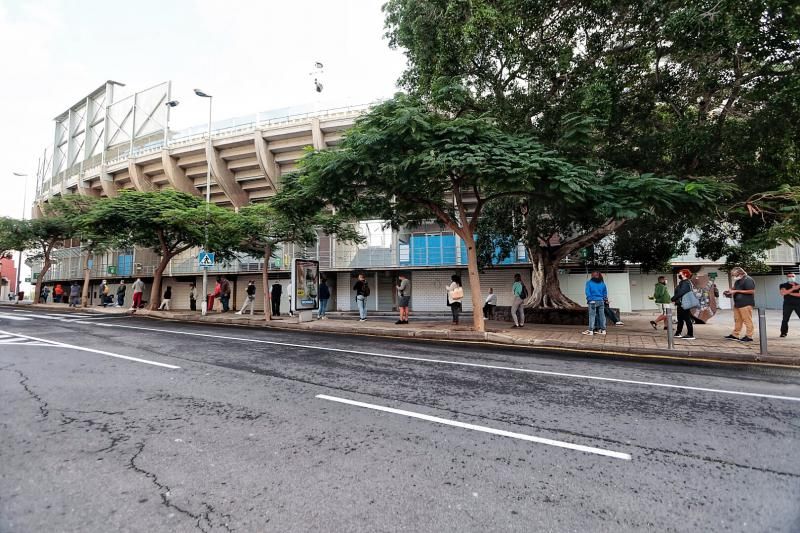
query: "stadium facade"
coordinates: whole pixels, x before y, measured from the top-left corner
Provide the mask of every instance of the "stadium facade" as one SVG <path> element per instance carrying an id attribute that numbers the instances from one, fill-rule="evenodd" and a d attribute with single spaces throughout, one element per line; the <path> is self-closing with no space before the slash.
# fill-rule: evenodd
<path id="1" fill-rule="evenodd" d="M 211 166 L 211 202 L 233 209 L 268 198 L 275 193 L 281 175 L 294 169 L 307 146 L 322 149 L 336 146 L 355 119 L 369 109 L 369 104 L 321 110 L 308 107 L 286 108 L 215 122 L 208 137 L 206 124 L 177 132 L 169 128 L 171 85 L 168 81 L 120 100 L 113 99 L 118 82 L 108 81 L 56 117 L 53 147 L 45 153 L 38 177 L 32 216 L 41 216 L 41 205 L 54 196 L 76 194 L 110 198 L 125 190 L 149 191 L 169 188 L 200 196 L 204 196 L 207 170 Z M 359 227 L 367 242 L 351 246 L 322 235 L 315 248 L 284 247 L 270 261 L 271 279 L 285 285 L 289 283 L 288 267 L 293 256 L 317 259 L 333 290 L 329 308 L 345 311 L 356 309 L 355 296 L 351 289 L 357 273 L 365 272 L 373 287 L 368 304 L 371 310 L 389 311 L 396 308 L 394 284 L 400 270 L 411 278 L 413 311 L 446 311 L 445 288 L 452 273 L 460 273 L 466 282 L 466 249 L 455 234 L 445 231 L 436 223 L 396 231 L 386 228 L 382 220 L 359 221 Z M 148 283 L 159 260 L 152 250 L 134 248 L 99 254 L 90 261 L 93 298 L 102 278 L 111 284 L 139 277 Z M 658 273 L 642 273 L 634 264 L 606 273 L 612 304 L 624 311 L 655 309 L 649 298 Z M 771 273 L 757 277 L 759 306 L 780 307 L 777 285 L 785 271 L 798 271 L 799 247 L 784 246 L 768 252 Z M 521 246 L 509 259 L 482 274 L 482 290 L 493 287 L 500 305 L 510 305 L 514 273 L 530 280 L 530 265 Z M 173 288 L 172 308 L 188 308 L 190 282 L 201 280 L 196 250 L 190 250 L 172 260 L 162 283 Z M 211 268 L 210 275 L 225 274 L 235 285 L 233 302 L 237 307 L 243 300 L 248 281 L 255 280 L 260 292 L 262 260 L 244 255 L 232 263 Z M 54 264 L 44 280 L 48 285 L 84 279 L 80 242 L 72 241 L 54 252 Z M 559 276 L 564 293 L 580 303 L 587 271 L 579 256 L 564 262 Z M 673 259 L 673 267 L 693 266 L 715 278 L 721 291 L 728 286 L 729 277 L 718 269 L 722 265 L 689 255 Z M 32 264 L 33 276 L 37 277 L 42 265 Z M 287 290 L 283 291 L 282 309 L 287 309 Z M 468 311 L 472 303 L 468 294 L 463 298 Z"/>

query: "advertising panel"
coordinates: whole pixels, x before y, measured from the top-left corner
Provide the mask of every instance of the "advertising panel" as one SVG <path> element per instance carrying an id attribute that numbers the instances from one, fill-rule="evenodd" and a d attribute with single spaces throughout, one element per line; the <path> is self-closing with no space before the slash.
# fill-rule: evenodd
<path id="1" fill-rule="evenodd" d="M 315 260 L 297 259 L 293 259 L 292 278 L 292 304 L 295 311 L 312 310 L 318 308 L 317 293 L 319 282 L 319 262 Z"/>

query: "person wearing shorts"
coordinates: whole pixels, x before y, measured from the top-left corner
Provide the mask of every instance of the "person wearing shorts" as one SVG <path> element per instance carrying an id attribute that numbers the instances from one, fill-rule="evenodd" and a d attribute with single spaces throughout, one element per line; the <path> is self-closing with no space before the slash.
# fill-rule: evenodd
<path id="1" fill-rule="evenodd" d="M 398 305 L 400 316 L 396 324 L 408 324 L 408 317 L 411 293 L 411 289 L 410 282 L 405 274 L 401 273 L 399 276 L 399 282 L 397 286 L 398 301 Z"/>

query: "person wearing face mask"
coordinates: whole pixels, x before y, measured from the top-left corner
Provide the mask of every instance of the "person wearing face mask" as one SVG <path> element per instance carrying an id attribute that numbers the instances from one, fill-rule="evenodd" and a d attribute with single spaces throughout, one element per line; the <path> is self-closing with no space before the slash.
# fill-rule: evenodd
<path id="1" fill-rule="evenodd" d="M 652 300 L 659 306 L 661 314 L 654 320 L 650 321 L 651 326 L 655 329 L 657 329 L 659 323 L 666 320 L 666 308 L 671 304 L 671 300 L 667 286 L 667 281 L 665 276 L 659 276 L 656 285 L 655 283 L 654 294 L 648 298 Z M 664 329 L 666 330 L 668 326 L 665 322 Z"/>
<path id="2" fill-rule="evenodd" d="M 740 267 L 736 267 L 730 271 L 735 281 L 732 289 L 727 290 L 722 294 L 733 299 L 734 327 L 732 334 L 725 337 L 726 339 L 737 340 L 743 342 L 753 342 L 754 326 L 752 319 L 752 311 L 755 306 L 755 281 Z M 744 324 L 746 331 L 745 336 L 738 338 Z"/>
<path id="3" fill-rule="evenodd" d="M 688 300 L 691 300 L 691 294 L 693 294 L 693 288 L 690 280 L 692 273 L 688 269 L 684 269 L 679 272 L 677 277 L 679 282 L 671 301 L 675 303 L 677 308 L 677 320 L 678 320 L 675 337 L 687 340 L 694 340 L 693 329 L 693 317 L 691 313 L 692 305 Z M 682 336 L 683 327 L 685 323 L 687 334 Z M 693 302 L 697 302 L 696 298 L 694 298 Z"/>
<path id="4" fill-rule="evenodd" d="M 793 311 L 800 318 L 800 283 L 797 282 L 795 273 L 788 273 L 786 276 L 786 282 L 779 286 L 780 293 L 783 297 L 783 316 L 780 328 L 780 337 L 786 337 L 788 333 L 788 323 Z"/>

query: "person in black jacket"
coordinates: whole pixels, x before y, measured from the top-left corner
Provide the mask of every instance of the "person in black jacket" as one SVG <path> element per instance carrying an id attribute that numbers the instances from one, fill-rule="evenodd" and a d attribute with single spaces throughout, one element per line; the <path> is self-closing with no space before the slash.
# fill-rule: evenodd
<path id="1" fill-rule="evenodd" d="M 684 309 L 681 304 L 682 298 L 684 295 L 692 291 L 692 284 L 690 280 L 692 273 L 687 269 L 683 269 L 678 274 L 679 283 L 671 300 L 677 305 L 677 328 L 675 334 L 675 338 L 682 338 L 688 340 L 694 340 L 693 329 L 693 319 L 690 309 Z M 687 335 L 682 335 L 684 322 L 686 325 Z"/>
<path id="2" fill-rule="evenodd" d="M 270 298 L 271 300 L 272 316 L 280 316 L 280 305 L 282 293 L 282 285 L 276 282 L 272 285 L 271 290 L 271 294 Z"/>
<path id="3" fill-rule="evenodd" d="M 318 319 L 327 319 L 326 312 L 327 307 L 330 296 L 330 290 L 327 284 L 327 280 L 325 277 L 321 277 L 320 283 L 318 291 L 319 305 L 318 315 Z"/>

